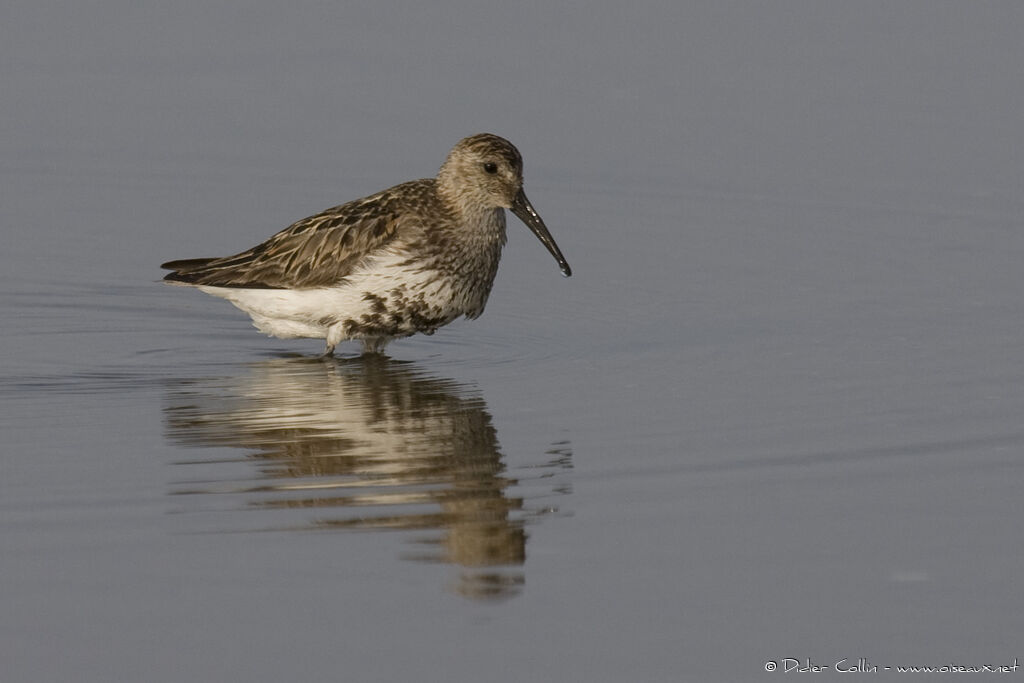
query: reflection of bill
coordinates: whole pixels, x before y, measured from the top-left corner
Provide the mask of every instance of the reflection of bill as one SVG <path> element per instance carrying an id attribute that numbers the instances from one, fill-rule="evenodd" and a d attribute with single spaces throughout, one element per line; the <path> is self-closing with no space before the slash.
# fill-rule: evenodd
<path id="1" fill-rule="evenodd" d="M 298 528 L 360 528 L 440 531 L 440 538 L 429 539 L 413 559 L 454 563 L 465 568 L 457 590 L 473 597 L 514 595 L 523 579 L 519 568 L 525 559 L 522 501 L 507 494 L 514 481 L 506 477 L 496 433 L 484 401 L 458 382 L 429 376 L 412 364 L 372 356 L 354 360 L 276 359 L 251 365 L 246 373 L 232 377 L 191 380 L 170 385 L 164 414 L 170 440 L 189 446 L 245 448 L 260 461 L 258 484 L 181 490 L 175 493 L 246 493 L 253 508 L 283 510 L 318 509 L 318 519 L 304 521 Z M 551 467 L 566 467 L 567 449 L 553 451 Z M 296 528 L 290 519 L 271 527 Z"/>

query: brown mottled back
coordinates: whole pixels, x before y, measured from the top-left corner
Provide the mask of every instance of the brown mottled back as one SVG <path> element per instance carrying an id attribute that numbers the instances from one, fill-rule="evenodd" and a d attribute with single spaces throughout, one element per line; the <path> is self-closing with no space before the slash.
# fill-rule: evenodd
<path id="1" fill-rule="evenodd" d="M 195 285 L 242 288 L 303 289 L 331 286 L 342 282 L 360 262 L 397 239 L 403 227 L 416 228 L 421 226 L 404 225 L 413 217 L 421 219 L 433 216 L 442 217 L 446 210 L 437 199 L 434 179 L 423 179 L 405 183 L 365 198 L 334 207 L 299 221 L 257 246 L 233 256 L 219 258 L 178 260 L 166 263 L 161 267 L 175 271 L 166 275 L 164 280 Z"/>

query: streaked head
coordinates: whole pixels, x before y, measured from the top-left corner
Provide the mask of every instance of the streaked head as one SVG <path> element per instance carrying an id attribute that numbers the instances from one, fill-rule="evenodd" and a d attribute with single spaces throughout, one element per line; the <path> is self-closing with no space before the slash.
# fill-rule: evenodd
<path id="1" fill-rule="evenodd" d="M 562 273 L 567 276 L 571 275 L 571 269 L 544 223 L 530 203 L 523 190 L 523 166 L 521 154 L 510 142 L 496 135 L 484 133 L 471 136 L 459 141 L 449 154 L 438 174 L 438 190 L 464 214 L 499 208 L 509 209 L 529 227 L 559 263 Z"/>
<path id="2" fill-rule="evenodd" d="M 506 140 L 491 134 L 478 134 L 461 140 L 450 152 L 438 175 L 441 192 L 464 209 L 478 209 L 511 208 L 515 195 L 522 189 L 522 157 L 516 148 Z"/>

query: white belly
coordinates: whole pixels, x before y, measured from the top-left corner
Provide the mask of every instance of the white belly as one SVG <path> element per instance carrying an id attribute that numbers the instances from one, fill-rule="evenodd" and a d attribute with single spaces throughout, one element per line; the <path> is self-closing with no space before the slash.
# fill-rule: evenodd
<path id="1" fill-rule="evenodd" d="M 263 333 L 280 338 L 326 338 L 331 345 L 341 340 L 354 338 L 407 336 L 419 331 L 428 332 L 464 314 L 478 315 L 488 292 L 469 291 L 433 269 L 419 271 L 398 267 L 405 259 L 399 255 L 376 259 L 363 270 L 336 286 L 306 289 L 256 289 L 198 286 L 205 293 L 225 299 L 250 315 L 255 326 Z M 390 325 L 385 333 L 378 331 Z"/>
<path id="2" fill-rule="evenodd" d="M 265 334 L 281 338 L 326 338 L 329 325 L 330 312 L 352 306 L 353 291 L 340 287 L 299 290 L 227 288 L 223 287 L 199 286 L 201 291 L 227 300 L 250 315 L 255 326 Z"/>

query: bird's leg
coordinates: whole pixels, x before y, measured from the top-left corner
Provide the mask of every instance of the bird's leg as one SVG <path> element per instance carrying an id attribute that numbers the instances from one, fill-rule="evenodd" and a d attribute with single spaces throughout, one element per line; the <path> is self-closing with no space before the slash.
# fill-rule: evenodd
<path id="1" fill-rule="evenodd" d="M 335 347 L 346 338 L 345 332 L 343 328 L 340 324 L 335 324 L 328 328 L 325 337 L 325 351 L 321 358 L 329 358 L 333 357 Z"/>
<path id="2" fill-rule="evenodd" d="M 378 354 L 382 352 L 388 340 L 386 337 L 368 337 L 363 339 L 363 354 Z"/>

